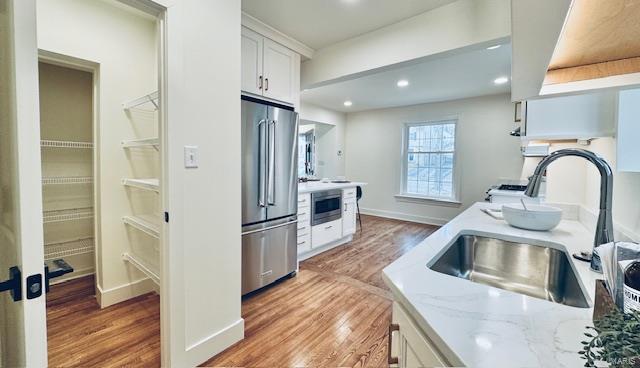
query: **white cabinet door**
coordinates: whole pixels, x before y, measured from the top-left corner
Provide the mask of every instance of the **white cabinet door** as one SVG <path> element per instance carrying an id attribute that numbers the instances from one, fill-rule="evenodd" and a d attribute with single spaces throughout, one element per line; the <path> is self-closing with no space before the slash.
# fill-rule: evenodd
<path id="1" fill-rule="evenodd" d="M 589 138 L 613 136 L 615 132 L 615 120 L 616 94 L 611 91 L 587 94 L 540 99 L 527 101 L 526 108 L 526 139 L 570 139 Z"/>
<path id="2" fill-rule="evenodd" d="M 343 237 L 354 234 L 356 231 L 356 198 L 350 198 L 348 199 L 344 199 L 343 208 L 343 214 L 342 218 L 343 226 L 342 233 Z"/>
<path id="3" fill-rule="evenodd" d="M 445 367 L 449 366 L 438 350 L 423 334 L 414 323 L 411 318 L 397 302 L 393 303 L 393 323 L 398 326 L 397 333 L 389 337 L 393 339 L 392 343 L 395 341 L 397 345 L 393 345 L 391 355 L 397 354 L 398 362 L 398 367 L 403 368 L 432 367 Z"/>
<path id="4" fill-rule="evenodd" d="M 313 226 L 312 225 L 311 240 L 312 244 L 312 248 L 316 248 L 330 243 L 340 239 L 342 234 L 342 220 L 338 219 L 333 221 Z"/>
<path id="5" fill-rule="evenodd" d="M 619 92 L 617 135 L 617 142 L 616 146 L 617 152 L 617 170 L 621 172 L 640 172 L 640 160 L 637 159 L 640 157 L 640 145 L 637 144 L 640 140 L 640 124 L 638 124 L 638 118 L 640 115 L 640 89 L 633 89 L 631 90 L 624 90 Z"/>
<path id="6" fill-rule="evenodd" d="M 299 55 L 287 48 L 266 38 L 264 40 L 264 82 L 263 95 L 278 100 L 286 102 L 293 103 L 297 91 L 295 91 L 296 79 L 295 73 L 298 69 L 295 62 L 299 62 Z"/>
<path id="7" fill-rule="evenodd" d="M 263 53 L 264 37 L 248 29 L 243 27 L 241 34 L 241 90 L 255 94 L 262 95 L 263 83 L 262 77 L 263 65 Z"/>

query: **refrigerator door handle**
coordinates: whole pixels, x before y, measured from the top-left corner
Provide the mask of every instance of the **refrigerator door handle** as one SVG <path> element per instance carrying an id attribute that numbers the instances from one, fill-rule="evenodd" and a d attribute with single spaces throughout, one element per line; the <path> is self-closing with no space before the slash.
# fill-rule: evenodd
<path id="1" fill-rule="evenodd" d="M 259 178 L 258 182 L 259 188 L 259 192 L 258 205 L 261 207 L 266 207 L 265 194 L 266 190 L 266 180 L 265 176 L 267 163 L 266 130 L 265 128 L 267 120 L 263 119 L 258 122 L 259 145 L 260 145 L 258 152 L 259 168 Z"/>
<path id="2" fill-rule="evenodd" d="M 275 166 L 276 134 L 276 128 L 277 120 L 271 120 L 268 125 L 268 130 L 269 142 L 268 149 L 269 153 L 268 166 L 268 175 L 267 182 L 268 180 L 267 191 L 267 205 L 275 205 Z"/>
<path id="3" fill-rule="evenodd" d="M 241 233 L 244 235 L 242 236 L 260 232 L 264 232 L 270 230 L 297 223 L 298 222 L 297 218 L 296 220 L 289 221 L 284 223 L 264 228 L 257 229 Z"/>

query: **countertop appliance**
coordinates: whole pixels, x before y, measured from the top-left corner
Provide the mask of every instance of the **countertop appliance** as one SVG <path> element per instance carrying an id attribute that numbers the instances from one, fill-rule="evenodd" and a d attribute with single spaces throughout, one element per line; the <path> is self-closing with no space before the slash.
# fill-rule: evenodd
<path id="1" fill-rule="evenodd" d="M 311 225 L 313 226 L 340 219 L 342 215 L 342 189 L 334 189 L 325 191 L 313 192 L 311 195 Z"/>
<path id="2" fill-rule="evenodd" d="M 242 110 L 242 296 L 267 285 L 285 276 L 295 274 L 297 266 L 297 148 L 298 115 L 291 107 L 260 100 L 247 96 L 242 96 L 241 106 Z"/>
<path id="3" fill-rule="evenodd" d="M 492 203 L 504 204 L 513 203 L 519 203 L 522 198 L 526 203 L 539 204 L 544 200 L 544 194 L 536 198 L 526 197 L 525 192 L 527 185 L 525 184 L 503 183 L 492 187 L 487 190 L 487 196 L 486 200 Z"/>

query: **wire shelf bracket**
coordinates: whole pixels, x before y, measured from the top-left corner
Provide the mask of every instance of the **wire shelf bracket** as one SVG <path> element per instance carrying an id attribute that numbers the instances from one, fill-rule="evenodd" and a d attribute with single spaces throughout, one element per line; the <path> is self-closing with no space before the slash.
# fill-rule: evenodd
<path id="1" fill-rule="evenodd" d="M 159 96 L 158 91 L 152 93 L 130 101 L 123 103 L 123 109 L 128 110 L 133 109 L 145 104 L 150 103 L 152 104 L 154 108 L 153 111 L 157 111 L 159 107 L 157 101 Z"/>
<path id="2" fill-rule="evenodd" d="M 136 229 L 145 233 L 150 236 L 155 238 L 159 238 L 160 231 L 158 226 L 148 221 L 136 216 L 123 216 L 123 222 L 128 225 Z"/>
<path id="3" fill-rule="evenodd" d="M 160 191 L 159 180 L 154 178 L 148 179 L 132 179 L 126 178 L 122 180 L 123 185 L 130 187 L 157 192 L 158 193 Z"/>
<path id="4" fill-rule="evenodd" d="M 74 240 L 59 242 L 46 243 L 44 249 L 44 257 L 46 261 L 77 255 L 90 253 L 94 252 L 95 248 L 94 238 L 90 237 L 88 238 L 83 238 Z"/>
<path id="5" fill-rule="evenodd" d="M 124 140 L 121 142 L 122 148 L 126 149 L 139 148 L 153 148 L 159 151 L 159 144 L 160 146 L 159 138 L 147 138 L 143 139 L 129 140 Z"/>
<path id="6" fill-rule="evenodd" d="M 85 142 L 67 141 L 45 140 L 41 140 L 41 147 L 48 148 L 59 148 L 82 149 L 93 149 L 95 145 L 91 142 Z"/>
<path id="7" fill-rule="evenodd" d="M 134 255 L 130 253 L 123 253 L 122 256 L 123 260 L 128 262 L 133 265 L 142 272 L 153 281 L 156 285 L 160 286 L 160 277 L 157 271 L 153 270 L 153 268 L 145 262 L 140 259 Z"/>
<path id="8" fill-rule="evenodd" d="M 94 218 L 94 213 L 92 207 L 88 207 L 86 208 L 82 208 L 65 210 L 61 210 L 43 211 L 43 223 L 56 223 L 70 221 L 74 221 Z"/>
<path id="9" fill-rule="evenodd" d="M 93 183 L 93 177 L 42 177 L 42 185 L 60 185 L 81 184 L 89 184 Z"/>

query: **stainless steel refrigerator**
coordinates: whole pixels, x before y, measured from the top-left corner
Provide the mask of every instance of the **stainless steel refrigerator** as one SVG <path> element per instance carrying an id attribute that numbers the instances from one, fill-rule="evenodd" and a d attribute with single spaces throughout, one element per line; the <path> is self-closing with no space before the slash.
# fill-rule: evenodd
<path id="1" fill-rule="evenodd" d="M 260 100 L 242 95 L 242 295 L 246 294 L 269 284 L 285 276 L 294 274 L 297 266 L 297 148 L 298 116 L 290 107 Z"/>

